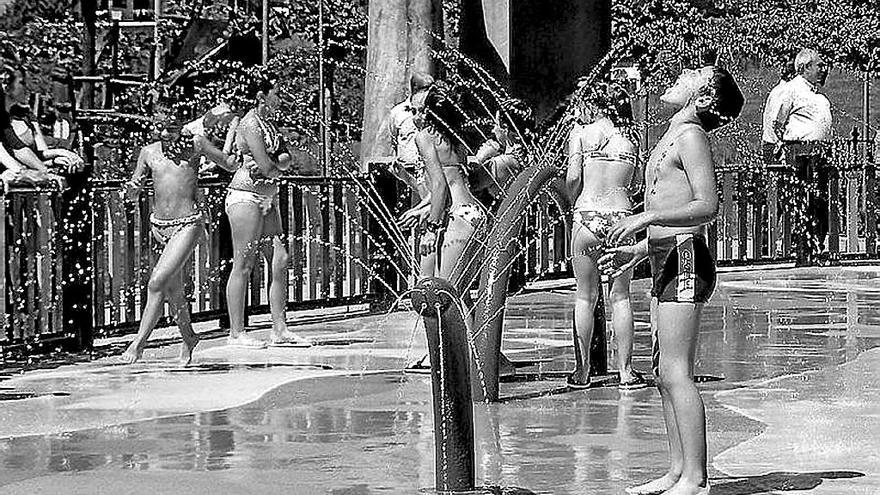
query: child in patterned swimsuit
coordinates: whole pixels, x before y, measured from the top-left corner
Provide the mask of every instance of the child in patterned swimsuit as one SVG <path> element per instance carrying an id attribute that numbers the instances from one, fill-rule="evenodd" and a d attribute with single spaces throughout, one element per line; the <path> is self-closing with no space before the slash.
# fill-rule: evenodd
<path id="1" fill-rule="evenodd" d="M 608 244 L 608 233 L 617 223 L 631 213 L 630 189 L 637 165 L 635 145 L 620 129 L 632 122 L 632 111 L 628 95 L 616 84 L 599 83 L 576 101 L 577 119 L 587 125 L 576 125 L 569 138 L 569 160 L 566 181 L 575 207 L 572 236 L 573 267 L 577 282 L 577 288 L 574 312 L 575 346 L 575 369 L 567 379 L 571 388 L 588 388 L 591 384 L 589 374 L 589 349 L 592 338 L 594 322 L 593 316 L 601 289 L 601 280 L 596 261 Z M 646 381 L 632 367 L 633 320 L 629 290 L 631 271 L 612 281 L 609 294 L 612 312 L 621 390 L 632 390 L 646 387 Z M 622 241 L 631 243 L 631 237 Z"/>
<path id="2" fill-rule="evenodd" d="M 693 379 L 701 310 L 712 294 L 716 278 L 714 261 L 705 236 L 705 225 L 714 220 L 719 208 L 714 166 L 707 134 L 735 119 L 742 109 L 744 98 L 732 76 L 725 69 L 710 66 L 695 70 L 685 70 L 673 86 L 661 96 L 661 101 L 676 110 L 667 131 L 655 148 L 646 167 L 645 212 L 623 219 L 608 234 L 609 242 L 614 243 L 647 228 L 648 238 L 636 245 L 614 248 L 599 261 L 602 268 L 613 275 L 630 268 L 643 259 L 649 258 L 653 275 L 651 318 L 654 341 L 653 349 L 654 373 L 661 395 L 670 453 L 670 468 L 664 475 L 648 483 L 627 489 L 629 494 L 708 495 L 710 489 L 708 481 L 705 408 Z"/>
<path id="3" fill-rule="evenodd" d="M 129 200 L 136 201 L 148 171 L 152 174 L 155 205 L 150 218 L 155 247 L 161 248 L 161 253 L 151 274 L 147 289 L 147 298 L 140 322 L 138 334 L 120 359 L 129 365 L 140 359 L 148 339 L 162 314 L 165 299 L 169 300 L 172 315 L 177 321 L 183 341 L 179 360 L 184 365 L 191 363 L 193 350 L 199 341 L 191 326 L 188 304 L 184 293 L 183 266 L 191 255 L 197 243 L 204 233 L 204 218 L 196 203 L 198 156 L 190 139 L 182 139 L 179 126 L 170 119 L 164 122 L 160 140 L 141 149 L 132 179 L 126 183 L 126 195 Z M 160 120 L 164 118 L 161 112 L 157 114 Z"/>

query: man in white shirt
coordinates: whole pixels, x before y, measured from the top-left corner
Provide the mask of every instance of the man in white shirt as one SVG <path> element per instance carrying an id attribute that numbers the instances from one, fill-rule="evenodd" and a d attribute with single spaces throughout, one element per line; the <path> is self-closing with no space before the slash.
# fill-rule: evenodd
<path id="1" fill-rule="evenodd" d="M 778 146 L 780 142 L 775 129 L 775 122 L 782 104 L 782 100 L 785 93 L 787 84 L 793 77 L 793 65 L 789 63 L 785 65 L 780 75 L 780 79 L 776 86 L 772 88 L 766 99 L 763 112 L 762 125 L 762 149 L 765 163 L 779 163 L 779 157 L 774 155 L 779 151 Z"/>
<path id="2" fill-rule="evenodd" d="M 427 187 L 424 182 L 424 174 L 421 159 L 415 141 L 415 137 L 418 130 L 415 121 L 416 114 L 414 100 L 423 99 L 434 80 L 429 74 L 414 72 L 410 79 L 410 96 L 405 100 L 392 108 L 389 117 L 389 127 L 392 148 L 395 155 L 395 163 L 391 170 L 399 179 L 407 184 L 423 198 L 427 193 Z"/>
<path id="3" fill-rule="evenodd" d="M 780 101 L 780 105 L 774 124 L 774 130 L 779 142 L 777 150 L 783 150 L 786 163 L 790 165 L 801 182 L 809 188 L 806 211 L 793 211 L 794 235 L 797 241 L 797 264 L 808 264 L 825 248 L 828 229 L 828 167 L 823 155 L 824 148 L 823 143 L 831 138 L 833 123 L 830 102 L 819 90 L 825 83 L 828 73 L 827 64 L 815 50 L 802 49 L 795 58 L 795 71 L 798 75 L 785 85 Z M 792 207 L 803 203 L 794 201 Z"/>

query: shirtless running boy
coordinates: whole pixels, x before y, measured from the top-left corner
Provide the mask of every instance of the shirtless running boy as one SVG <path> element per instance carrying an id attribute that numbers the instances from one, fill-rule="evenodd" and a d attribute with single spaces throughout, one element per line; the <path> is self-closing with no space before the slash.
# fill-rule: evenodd
<path id="1" fill-rule="evenodd" d="M 139 360 L 154 328 L 162 314 L 165 299 L 169 300 L 172 316 L 176 319 L 183 341 L 180 356 L 181 364 L 186 365 L 191 362 L 193 350 L 200 340 L 191 327 L 189 305 L 184 292 L 183 266 L 191 255 L 197 243 L 204 233 L 204 217 L 197 204 L 197 178 L 200 154 L 194 148 L 192 140 L 181 137 L 179 124 L 169 120 L 164 123 L 159 140 L 142 148 L 140 152 L 132 179 L 127 182 L 125 191 L 128 200 L 136 201 L 148 170 L 152 174 L 154 195 L 154 210 L 150 218 L 153 240 L 162 248 L 162 252 L 152 271 L 147 289 L 147 299 L 140 322 L 138 334 L 120 359 L 125 363 L 132 364 Z"/>
<path id="2" fill-rule="evenodd" d="M 735 119 L 742 109 L 744 98 L 732 76 L 723 69 L 711 66 L 695 70 L 685 70 L 675 83 L 661 97 L 662 102 L 676 111 L 666 132 L 653 151 L 645 170 L 645 212 L 627 217 L 614 226 L 608 236 L 608 245 L 619 245 L 620 241 L 644 229 L 648 231 L 648 238 L 634 246 L 622 246 L 611 249 L 600 260 L 600 269 L 616 277 L 645 258 L 649 257 L 653 278 L 651 317 L 653 335 L 652 358 L 655 377 L 661 396 L 670 454 L 670 468 L 660 479 L 625 490 L 630 494 L 705 495 L 709 494 L 705 410 L 700 394 L 692 379 L 701 311 L 713 292 L 716 278 L 715 263 L 706 241 L 705 226 L 716 218 L 719 205 L 714 166 L 707 134 Z"/>

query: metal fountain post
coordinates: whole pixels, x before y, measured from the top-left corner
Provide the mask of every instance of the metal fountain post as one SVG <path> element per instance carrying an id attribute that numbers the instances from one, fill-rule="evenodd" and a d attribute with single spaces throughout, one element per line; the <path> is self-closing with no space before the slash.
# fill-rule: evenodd
<path id="1" fill-rule="evenodd" d="M 431 369 L 433 397 L 435 452 L 435 488 L 437 492 L 446 493 L 474 492 L 475 488 L 475 464 L 473 412 L 470 373 L 470 364 L 467 326 L 455 301 L 459 296 L 448 280 L 437 278 L 428 278 L 419 282 L 414 289 L 412 297 L 413 308 L 424 318 Z"/>

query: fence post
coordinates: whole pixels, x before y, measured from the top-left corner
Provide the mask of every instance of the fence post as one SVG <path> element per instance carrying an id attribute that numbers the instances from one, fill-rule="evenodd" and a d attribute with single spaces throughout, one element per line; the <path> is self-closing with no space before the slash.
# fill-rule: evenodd
<path id="1" fill-rule="evenodd" d="M 748 258 L 748 199 L 742 190 L 743 177 L 745 176 L 744 171 L 736 172 L 736 179 L 735 184 L 738 185 L 736 194 L 737 214 L 737 230 L 738 246 L 737 259 L 744 260 Z"/>
<path id="2" fill-rule="evenodd" d="M 735 231 L 734 227 L 736 219 L 734 215 L 734 184 L 733 173 L 725 169 L 722 173 L 722 207 L 723 227 L 722 240 L 723 250 L 721 254 L 723 260 L 728 261 L 733 259 L 733 234 Z"/>
<path id="3" fill-rule="evenodd" d="M 777 172 L 773 170 L 768 170 L 768 174 L 767 209 L 768 209 L 767 216 L 768 223 L 767 227 L 768 237 L 768 250 L 767 254 L 770 259 L 775 258 L 776 250 L 776 245 L 779 240 L 780 233 L 777 229 L 780 219 L 778 209 L 778 186 L 779 176 Z"/>
<path id="4" fill-rule="evenodd" d="M 368 220 L 367 232 L 369 237 L 372 241 L 367 251 L 370 261 L 369 265 L 373 271 L 372 275 L 383 280 L 396 291 L 406 280 L 401 281 L 392 264 L 396 251 L 394 244 L 385 229 L 391 227 L 382 225 L 384 215 L 373 215 Z M 399 205 L 402 195 L 398 194 L 398 181 L 382 163 L 370 162 L 368 166 L 369 180 L 373 181 L 379 201 L 385 205 L 392 216 L 396 219 L 400 212 L 400 208 L 406 205 Z M 376 294 L 381 305 L 390 303 L 393 294 L 381 283 L 377 282 L 371 278 L 369 293 Z"/>
<path id="5" fill-rule="evenodd" d="M 839 213 L 840 177 L 839 168 L 830 164 L 822 164 L 827 167 L 828 183 L 827 187 L 828 201 L 828 209 L 827 213 L 828 217 L 828 252 L 834 255 L 841 253 L 839 244 L 840 236 Z M 847 211 L 847 215 L 851 215 L 851 211 Z"/>
<path id="6" fill-rule="evenodd" d="M 93 171 L 91 147 L 86 147 L 87 151 L 86 161 L 89 164 L 84 171 L 67 177 L 69 189 L 61 193 L 63 217 L 60 228 L 64 230 L 62 249 L 64 263 L 62 270 L 62 298 L 63 324 L 72 335 L 67 349 L 75 352 L 91 350 L 94 338 L 94 306 L 93 301 L 95 276 L 92 264 L 94 242 L 93 221 L 93 212 L 91 206 L 91 186 L 88 180 Z"/>
<path id="7" fill-rule="evenodd" d="M 0 264 L 0 332 L 0 342 L 7 340 L 7 324 L 10 320 L 7 315 L 7 285 L 6 268 L 7 264 L 6 253 L 6 193 L 4 185 L 0 182 L 0 254 L 4 259 L 4 263 Z M 5 353 L 0 359 L 5 360 Z"/>
<path id="8" fill-rule="evenodd" d="M 876 208 L 877 206 L 875 185 L 876 181 L 876 174 L 874 162 L 874 154 L 870 153 L 864 169 L 865 205 L 865 211 L 866 221 L 865 225 L 866 249 L 866 253 L 871 256 L 876 255 Z"/>

